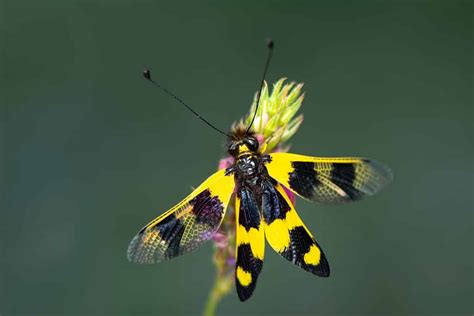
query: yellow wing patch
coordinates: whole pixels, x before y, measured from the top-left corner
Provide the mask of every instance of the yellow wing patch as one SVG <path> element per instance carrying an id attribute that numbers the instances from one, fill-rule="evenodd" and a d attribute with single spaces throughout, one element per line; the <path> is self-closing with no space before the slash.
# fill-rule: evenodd
<path id="1" fill-rule="evenodd" d="M 311 245 L 309 250 L 304 255 L 304 261 L 306 264 L 315 265 L 319 264 L 321 256 L 321 252 L 319 248 L 317 246 L 313 245 Z"/>
<path id="2" fill-rule="evenodd" d="M 245 287 L 247 287 L 251 284 L 252 280 L 252 278 L 251 273 L 244 270 L 243 269 L 242 267 L 237 267 L 236 274 L 237 279 L 239 283 L 240 284 Z"/>
<path id="3" fill-rule="evenodd" d="M 287 222 L 282 219 L 276 219 L 270 224 L 265 224 L 266 238 L 268 242 L 276 252 L 280 253 L 289 247 L 290 243 L 290 237 L 288 231 Z"/>
<path id="4" fill-rule="evenodd" d="M 248 231 L 241 225 L 237 225 L 237 234 L 236 232 L 237 240 L 237 245 L 244 244 L 249 244 L 251 250 L 254 257 L 263 260 L 264 258 L 264 242 L 261 242 L 262 237 L 263 233 L 263 229 L 250 228 Z"/>

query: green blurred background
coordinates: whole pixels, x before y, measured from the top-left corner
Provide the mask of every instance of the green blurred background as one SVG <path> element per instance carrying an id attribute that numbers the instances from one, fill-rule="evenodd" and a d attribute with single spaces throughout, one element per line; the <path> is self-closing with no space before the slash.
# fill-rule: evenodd
<path id="1" fill-rule="evenodd" d="M 142 78 L 142 68 L 151 67 L 154 76 L 218 126 L 224 129 L 247 112 L 260 78 L 266 52 L 264 44 L 267 37 L 275 39 L 275 55 L 267 78 L 271 83 L 281 77 L 305 83 L 306 99 L 302 109 L 306 121 L 292 140 L 292 152 L 313 155 L 364 155 L 387 163 L 395 172 L 395 182 L 376 197 L 351 205 L 334 206 L 314 205 L 299 199 L 296 206 L 309 228 L 317 235 L 331 263 L 332 276 L 323 280 L 292 266 L 267 248 L 266 262 L 255 293 L 247 303 L 240 303 L 234 290 L 219 306 L 219 315 L 468 315 L 473 313 L 473 260 L 472 1 L 272 1 L 209 2 L 135 1 L 2 1 L 1 16 L 2 43 L 1 72 L 2 177 L 0 315 L 199 315 L 214 278 L 211 244 L 189 254 L 156 266 L 131 265 L 125 255 L 128 242 L 145 223 L 177 202 L 214 170 L 223 152 L 224 139 Z"/>

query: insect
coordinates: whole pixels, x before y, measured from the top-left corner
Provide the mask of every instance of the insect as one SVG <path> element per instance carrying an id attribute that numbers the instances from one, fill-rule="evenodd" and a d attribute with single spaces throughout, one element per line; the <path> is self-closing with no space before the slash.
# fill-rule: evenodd
<path id="1" fill-rule="evenodd" d="M 375 161 L 362 158 L 339 158 L 313 157 L 289 153 L 278 153 L 264 154 L 264 146 L 260 145 L 252 128 L 258 106 L 260 94 L 273 50 L 273 44 L 271 41 L 263 77 L 257 97 L 257 104 L 252 121 L 248 127 L 242 126 L 234 127 L 229 133 L 225 133 L 212 125 L 176 96 L 151 79 L 150 71 L 144 71 L 144 76 L 158 87 L 176 99 L 212 128 L 228 137 L 227 151 L 234 159 L 234 163 L 228 168 L 219 170 L 208 178 L 190 194 L 175 206 L 149 223 L 138 232 L 129 245 L 127 254 L 130 261 L 135 263 L 148 264 L 164 261 L 193 250 L 212 238 L 222 222 L 232 196 L 235 195 L 236 237 L 236 258 L 235 279 L 237 293 L 241 301 L 247 300 L 253 294 L 264 260 L 265 240 L 279 255 L 305 270 L 321 277 L 328 277 L 330 273 L 329 264 L 323 251 L 298 215 L 284 188 L 307 200 L 322 203 L 342 203 L 356 201 L 374 194 L 391 181 L 391 171 L 383 165 Z"/>

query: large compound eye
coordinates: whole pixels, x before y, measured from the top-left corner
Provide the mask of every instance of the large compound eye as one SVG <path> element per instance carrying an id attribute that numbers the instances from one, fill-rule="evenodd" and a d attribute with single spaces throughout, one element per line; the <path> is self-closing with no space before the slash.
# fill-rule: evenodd
<path id="1" fill-rule="evenodd" d="M 235 156 L 234 157 L 238 155 L 239 148 L 237 147 L 239 147 L 237 143 L 233 142 L 228 146 L 228 152 L 231 156 Z"/>
<path id="2" fill-rule="evenodd" d="M 245 140 L 245 142 L 246 144 L 251 151 L 257 151 L 259 146 L 259 144 L 256 138 L 252 137 L 250 137 Z"/>

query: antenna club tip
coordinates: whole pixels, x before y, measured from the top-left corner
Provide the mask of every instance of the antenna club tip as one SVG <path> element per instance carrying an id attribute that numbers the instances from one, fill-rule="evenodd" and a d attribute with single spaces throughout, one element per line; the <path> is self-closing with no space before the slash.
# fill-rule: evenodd
<path id="1" fill-rule="evenodd" d="M 144 69 L 143 72 L 144 79 L 145 77 L 147 80 L 151 80 L 151 73 L 149 69 Z"/>
<path id="2" fill-rule="evenodd" d="M 269 49 L 273 49 L 274 45 L 274 44 L 273 40 L 269 38 L 268 40 L 267 38 L 267 46 Z"/>

